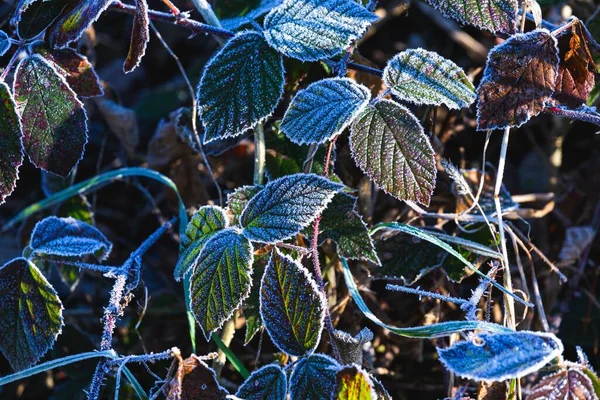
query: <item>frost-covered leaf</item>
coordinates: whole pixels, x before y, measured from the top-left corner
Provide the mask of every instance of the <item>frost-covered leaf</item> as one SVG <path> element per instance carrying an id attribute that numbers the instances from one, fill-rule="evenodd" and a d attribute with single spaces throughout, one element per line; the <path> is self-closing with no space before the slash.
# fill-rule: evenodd
<path id="1" fill-rule="evenodd" d="M 375 248 L 367 227 L 360 216 L 355 210 L 356 198 L 350 196 L 343 193 L 338 193 L 333 198 L 331 202 L 323 212 L 320 224 L 319 244 L 321 244 L 327 239 L 331 239 L 337 243 L 337 249 L 338 253 L 348 259 L 357 259 L 371 262 L 378 265 L 380 264 Z"/>
<path id="2" fill-rule="evenodd" d="M 272 252 L 270 260 L 262 279 L 260 294 L 260 309 L 263 323 L 275 345 L 282 351 L 290 355 L 299 356 L 304 356 L 312 353 L 319 343 L 324 324 L 325 311 L 327 304 L 317 284 L 311 276 L 308 270 L 295 260 L 283 254 L 276 247 Z"/>
<path id="3" fill-rule="evenodd" d="M 367 372 L 357 365 L 348 365 L 350 366 L 345 366 L 336 373 L 336 387 L 333 398 L 335 400 L 377 400 L 377 395 L 374 389 L 374 385 Z"/>
<path id="4" fill-rule="evenodd" d="M 4 55 L 10 49 L 11 43 L 9 36 L 4 32 L 5 31 L 0 30 L 0 57 Z"/>
<path id="5" fill-rule="evenodd" d="M 237 16 L 229 18 L 224 18 L 220 21 L 223 27 L 230 30 L 235 30 L 239 28 L 244 25 L 251 23 L 251 21 L 259 18 L 269 12 L 273 8 L 281 4 L 283 0 L 261 0 L 259 4 L 255 7 L 245 13 L 241 16 Z M 248 4 L 247 0 L 244 0 L 244 3 Z"/>
<path id="6" fill-rule="evenodd" d="M 436 173 L 435 153 L 419 122 L 413 114 L 406 108 L 388 100 L 382 100 L 373 105 L 369 105 L 357 118 L 352 126 L 350 140 L 350 144 L 353 156 L 359 167 L 381 188 L 387 193 L 401 200 L 409 200 L 428 205 L 435 185 Z"/>
<path id="7" fill-rule="evenodd" d="M 332 358 L 324 354 L 314 354 L 308 357 L 300 359 L 295 366 L 290 378 L 290 400 L 313 400 L 330 399 L 335 388 L 336 380 L 336 372 L 340 369 L 340 365 Z"/>
<path id="8" fill-rule="evenodd" d="M 22 370 L 36 363 L 53 345 L 63 326 L 62 304 L 56 292 L 33 263 L 23 258 L 18 258 L 0 267 L 0 305 L 2 309 L 0 316 L 0 349 L 11 365 L 14 370 Z"/>
<path id="9" fill-rule="evenodd" d="M 101 83 L 92 65 L 86 57 L 69 48 L 61 49 L 51 49 L 42 42 L 37 42 L 31 45 L 32 52 L 39 54 L 55 68 L 66 80 L 70 88 L 80 97 L 93 97 L 102 96 L 104 93 Z"/>
<path id="10" fill-rule="evenodd" d="M 494 33 L 506 33 L 511 34 L 516 32 L 516 28 L 518 11 L 518 2 L 513 0 L 425 0 L 431 5 L 436 8 L 445 16 L 456 20 L 462 24 L 469 24 Z"/>
<path id="11" fill-rule="evenodd" d="M 0 204 L 4 203 L 6 198 L 13 192 L 17 182 L 19 169 L 23 162 L 23 147 L 21 135 L 21 125 L 15 103 L 8 87 L 4 82 L 0 82 L 0 154 L 3 154 L 0 158 Z"/>
<path id="12" fill-rule="evenodd" d="M 136 11 L 134 15 L 132 32 L 131 36 L 130 45 L 127 57 L 124 63 L 124 72 L 129 73 L 137 68 L 146 51 L 147 44 L 149 40 L 149 28 L 148 5 L 146 0 L 136 0 Z"/>
<path id="13" fill-rule="evenodd" d="M 572 367 L 545 377 L 537 384 L 533 387 L 527 396 L 525 400 L 597 400 L 598 398 L 594 391 L 594 388 L 591 380 L 580 368 Z"/>
<path id="14" fill-rule="evenodd" d="M 302 144 L 323 143 L 340 134 L 367 105 L 370 98 L 370 93 L 369 89 L 347 78 L 329 78 L 315 82 L 295 95 L 280 125 L 280 129 L 293 143 Z"/>
<path id="15" fill-rule="evenodd" d="M 439 105 L 443 103 L 451 109 L 460 109 L 470 106 L 475 100 L 475 88 L 462 69 L 453 62 L 442 57 L 436 53 L 419 48 L 415 49 L 409 49 L 398 54 L 388 62 L 384 71 L 383 79 L 386 85 L 390 87 L 392 93 L 401 100 L 408 101 L 418 105 Z"/>
<path id="16" fill-rule="evenodd" d="M 372 274 L 379 278 L 393 279 L 395 280 L 402 279 L 405 285 L 411 285 L 428 273 L 433 270 L 439 268 L 447 257 L 447 253 L 430 243 L 407 235 L 397 234 L 381 240 L 376 241 L 376 249 L 382 265 L 381 268 L 376 267 L 370 268 Z"/>
<path id="17" fill-rule="evenodd" d="M 351 42 L 361 37 L 366 30 L 378 17 L 353 0 L 285 0 L 283 4 L 272 10 L 264 20 L 265 36 L 270 45 L 284 55 L 304 61 L 316 61 L 331 57 L 347 49 Z"/>
<path id="18" fill-rule="evenodd" d="M 514 35 L 490 51 L 482 79 L 477 90 L 478 97 L 477 112 L 477 125 L 479 130 L 498 129 L 513 126 L 520 126 L 544 110 L 545 102 L 549 101 L 555 90 L 559 58 L 556 39 L 546 30 L 539 29 L 527 33 Z"/>
<path id="19" fill-rule="evenodd" d="M 169 384 L 166 400 L 194 400 L 198 399 L 225 400 L 229 393 L 219 383 L 216 376 L 215 371 L 195 355 L 192 355 L 179 364 L 177 372 Z"/>
<path id="20" fill-rule="evenodd" d="M 210 238 L 201 251 L 191 277 L 190 295 L 191 299 L 191 309 L 207 340 L 209 340 L 211 333 L 220 328 L 223 324 L 243 302 L 250 292 L 253 255 L 253 247 L 249 240 L 242 236 L 238 230 L 231 228 L 219 231 Z"/>
<path id="21" fill-rule="evenodd" d="M 178 137 L 190 147 L 194 151 L 199 154 L 203 154 L 197 143 L 192 125 L 192 111 L 188 108 L 180 108 L 169 115 L 172 124 Z M 231 138 L 213 140 L 209 143 L 202 146 L 205 155 L 218 156 L 230 149 L 238 145 L 244 139 L 249 136 L 250 130 L 244 134 Z M 201 143 L 204 143 L 204 132 L 201 122 L 197 122 L 198 135 Z"/>
<path id="22" fill-rule="evenodd" d="M 228 224 L 227 218 L 223 209 L 217 206 L 204 206 L 195 212 L 187 226 L 184 234 L 181 238 L 180 252 L 180 256 L 174 271 L 175 279 L 179 281 L 189 270 L 194 268 L 197 262 L 201 252 L 208 240 L 219 231 L 226 228 Z"/>
<path id="23" fill-rule="evenodd" d="M 71 43 L 79 39 L 85 30 L 98 19 L 101 14 L 105 11 L 112 2 L 112 0 L 88 0 L 84 1 L 75 1 L 75 5 L 70 8 L 67 12 L 63 12 L 61 16 L 52 24 L 52 28 L 49 31 L 49 40 L 53 47 L 63 48 L 68 46 Z M 62 0 L 50 0 L 52 1 L 65 2 Z"/>
<path id="24" fill-rule="evenodd" d="M 243 234 L 251 240 L 266 243 L 275 243 L 289 238 L 298 233 L 312 222 L 333 198 L 336 192 L 342 191 L 343 186 L 315 174 L 294 174 L 271 181 L 265 187 L 248 202 L 240 218 L 240 225 L 244 228 Z"/>
<path id="25" fill-rule="evenodd" d="M 341 362 L 344 364 L 352 364 L 363 365 L 363 346 L 367 343 L 373 340 L 373 332 L 368 328 L 363 328 L 359 333 L 353 336 L 344 331 L 338 330 L 334 330 L 334 336 L 341 358 Z"/>
<path id="26" fill-rule="evenodd" d="M 591 92 L 595 84 L 595 67 L 594 60 L 590 52 L 581 22 L 577 20 L 573 23 L 571 35 L 560 39 L 559 41 L 560 59 L 555 91 L 553 98 L 565 105 L 572 108 L 576 108 L 586 103 Z M 563 44 L 568 38 L 568 47 Z"/>
<path id="27" fill-rule="evenodd" d="M 246 329 L 244 341 L 244 345 L 248 344 L 263 326 L 263 325 L 260 313 L 260 289 L 262 278 L 270 257 L 270 253 L 256 255 L 253 264 L 253 282 L 250 294 L 244 303 L 243 310 L 244 317 L 246 318 Z"/>
<path id="28" fill-rule="evenodd" d="M 227 196 L 227 203 L 228 207 L 231 211 L 234 217 L 234 222 L 237 223 L 241 215 L 249 200 L 261 191 L 265 187 L 261 185 L 244 185 L 246 186 L 239 187 L 233 192 Z"/>
<path id="29" fill-rule="evenodd" d="M 440 360 L 447 369 L 459 376 L 478 381 L 502 381 L 508 379 L 520 378 L 538 370 L 563 352 L 563 344 L 554 334 L 536 332 L 521 331 L 515 332 L 489 334 L 481 332 L 474 341 L 461 341 L 446 349 L 437 348 Z"/>
<path id="30" fill-rule="evenodd" d="M 198 87 L 199 110 L 205 130 L 204 144 L 216 139 L 235 137 L 242 134 L 264 120 L 273 113 L 283 92 L 284 84 L 284 70 L 282 57 L 268 45 L 261 33 L 249 31 L 245 31 L 230 39 L 222 49 L 206 65 Z"/>
<path id="31" fill-rule="evenodd" d="M 285 373 L 281 367 L 275 364 L 269 364 L 252 373 L 244 382 L 237 391 L 236 396 L 245 400 L 285 400 L 287 392 L 287 378 Z"/>
<path id="32" fill-rule="evenodd" d="M 83 156 L 84 148 L 87 141 L 87 116 L 82 104 L 61 75 L 46 61 L 38 54 L 26 57 L 18 66 L 15 74 L 14 87 L 15 98 L 21 117 L 24 147 L 32 163 L 41 169 L 63 176 L 67 176 Z"/>
<path id="33" fill-rule="evenodd" d="M 49 256 L 71 258 L 78 258 L 88 256 L 93 256 L 99 260 L 103 260 L 107 258 L 112 248 L 112 243 L 98 230 L 93 226 L 72 218 L 59 218 L 51 216 L 37 223 L 32 233 L 29 246 L 34 254 L 40 256 Z"/>
<path id="34" fill-rule="evenodd" d="M 25 39 L 31 39 L 35 37 L 50 26 L 56 19 L 72 9 L 78 0 L 26 0 L 20 4 L 11 22 L 18 27 L 17 31 L 20 38 Z"/>

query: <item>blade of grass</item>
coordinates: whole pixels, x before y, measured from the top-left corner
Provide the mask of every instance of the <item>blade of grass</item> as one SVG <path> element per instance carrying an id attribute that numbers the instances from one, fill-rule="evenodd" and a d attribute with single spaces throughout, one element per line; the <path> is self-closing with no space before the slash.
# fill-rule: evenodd
<path id="1" fill-rule="evenodd" d="M 213 333 L 211 337 L 215 342 L 221 351 L 226 354 L 227 358 L 244 379 L 248 378 L 250 374 L 244 365 L 231 350 L 228 346 L 225 345 L 222 341 L 217 335 Z"/>

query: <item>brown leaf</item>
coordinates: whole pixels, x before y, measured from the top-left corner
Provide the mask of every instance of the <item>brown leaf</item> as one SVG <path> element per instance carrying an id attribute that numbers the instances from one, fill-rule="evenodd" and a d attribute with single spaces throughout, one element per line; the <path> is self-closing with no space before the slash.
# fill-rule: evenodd
<path id="1" fill-rule="evenodd" d="M 506 382 L 494 382 L 488 383 L 483 381 L 479 386 L 479 392 L 478 390 L 477 400 L 505 400 L 508 388 Z"/>
<path id="2" fill-rule="evenodd" d="M 128 54 L 123 67 L 125 73 L 130 73 L 138 67 L 141 60 L 144 56 L 149 38 L 149 28 L 148 5 L 146 0 L 136 0 L 136 11 L 134 15 L 133 26 L 129 50 Z"/>
<path id="3" fill-rule="evenodd" d="M 569 369 L 560 371 L 554 374 L 545 377 L 536 385 L 532 389 L 526 400 L 598 400 L 597 396 L 594 392 L 594 388 L 591 381 L 580 368 L 573 367 Z"/>
<path id="4" fill-rule="evenodd" d="M 200 359 L 192 355 L 180 363 L 175 377 L 170 383 L 168 391 L 167 400 L 187 400 L 208 399 L 215 400 L 226 399 L 228 393 L 224 388 L 219 385 L 214 371 Z"/>
<path id="5" fill-rule="evenodd" d="M 558 101 L 572 108 L 576 108 L 585 103 L 595 83 L 594 66 L 594 62 L 584 35 L 582 24 L 579 20 L 572 25 L 572 33 L 559 41 L 560 59 L 559 68 L 555 93 L 553 97 Z"/>

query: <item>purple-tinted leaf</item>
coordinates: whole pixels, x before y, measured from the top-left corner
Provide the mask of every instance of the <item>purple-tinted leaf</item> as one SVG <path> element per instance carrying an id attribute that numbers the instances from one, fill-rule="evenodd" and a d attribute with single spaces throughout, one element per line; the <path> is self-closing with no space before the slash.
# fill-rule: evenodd
<path id="1" fill-rule="evenodd" d="M 338 253 L 348 259 L 355 259 L 369 261 L 380 266 L 380 261 L 378 257 L 372 240 L 369 234 L 368 229 L 361 217 L 355 210 L 356 198 L 350 196 L 343 193 L 338 193 L 333 198 L 331 202 L 323 212 L 320 225 L 319 244 L 322 244 L 325 240 L 330 239 L 336 242 Z"/>
<path id="2" fill-rule="evenodd" d="M 594 387 L 592 381 L 585 373 L 582 368 L 572 367 L 545 377 L 537 384 L 533 387 L 526 398 L 526 400 L 596 400 L 599 398 L 594 391 Z"/>
<path id="3" fill-rule="evenodd" d="M 124 64 L 124 72 L 127 73 L 131 72 L 138 67 L 146 51 L 147 44 L 149 40 L 149 28 L 148 5 L 146 0 L 136 0 L 136 11 L 134 15 L 133 26 L 129 50 L 127 57 Z"/>
<path id="4" fill-rule="evenodd" d="M 18 258 L 0 267 L 0 306 L 2 310 L 0 314 L 0 349 L 11 365 L 14 370 L 21 370 L 29 367 L 37 362 L 53 345 L 63 326 L 62 304 L 56 292 L 33 263 L 23 258 Z"/>
<path id="5" fill-rule="evenodd" d="M 249 201 L 239 219 L 245 236 L 251 240 L 266 243 L 275 243 L 287 239 L 300 232 L 313 221 L 331 200 L 336 193 L 342 190 L 343 186 L 328 179 L 314 174 L 293 174 L 269 182 L 264 188 Z"/>
<path id="6" fill-rule="evenodd" d="M 313 400 L 330 399 L 335 388 L 336 378 L 336 372 L 340 369 L 340 365 L 332 358 L 323 354 L 314 354 L 308 357 L 303 358 L 296 364 L 290 378 L 290 400 Z"/>
<path id="7" fill-rule="evenodd" d="M 66 12 L 63 13 L 52 25 L 49 37 L 50 43 L 55 47 L 61 48 L 66 47 L 71 43 L 79 39 L 83 33 L 91 24 L 97 20 L 100 16 L 112 2 L 112 0 L 86 0 L 76 2 L 76 5 Z"/>
<path id="8" fill-rule="evenodd" d="M 554 334 L 536 332 L 521 331 L 517 332 L 497 333 L 480 333 L 473 341 L 469 340 L 459 342 L 448 348 L 444 349 L 438 348 L 439 359 L 447 369 L 459 376 L 478 381 L 502 381 L 508 379 L 520 378 L 538 370 L 555 358 L 561 355 L 563 351 L 563 344 Z"/>
<path id="9" fill-rule="evenodd" d="M 92 65 L 86 57 L 69 48 L 61 49 L 50 49 L 42 42 L 36 42 L 31 47 L 34 52 L 41 55 L 45 60 L 52 64 L 61 75 L 64 76 L 71 89 L 80 97 L 91 97 L 102 96 L 104 93 L 100 80 L 95 71 Z"/>
<path id="10" fill-rule="evenodd" d="M 61 75 L 46 61 L 39 55 L 33 55 L 24 59 L 17 67 L 14 84 L 14 95 L 21 117 L 23 132 L 23 139 L 25 150 L 33 164 L 45 170 L 66 177 L 78 163 L 83 155 L 85 145 L 87 141 L 87 117 L 82 104 Z"/>
<path id="11" fill-rule="evenodd" d="M 198 100 L 199 110 L 205 131 L 204 144 L 215 140 L 239 136 L 249 130 L 272 114 L 278 103 L 284 88 L 284 70 L 282 57 L 268 45 L 261 32 L 244 31 L 228 41 L 225 45 L 209 62 L 206 66 L 198 87 Z"/>
<path id="12" fill-rule="evenodd" d="M 51 216 L 37 223 L 31 235 L 30 247 L 33 253 L 41 256 L 45 255 L 59 257 L 71 258 L 76 257 L 78 258 L 92 255 L 99 260 L 103 260 L 107 258 L 112 248 L 112 243 L 98 230 L 94 227 L 88 224 L 73 218 L 59 218 Z"/>
<path id="13" fill-rule="evenodd" d="M 479 130 L 498 129 L 514 126 L 520 126 L 544 110 L 545 104 L 555 92 L 559 57 L 556 40 L 548 31 L 539 29 L 525 34 L 517 34 L 512 36 L 503 43 L 497 46 L 490 51 L 487 64 L 482 79 L 478 88 L 477 123 Z"/>
<path id="14" fill-rule="evenodd" d="M 4 55 L 10 49 L 11 43 L 9 36 L 3 31 L 0 30 L 0 57 Z"/>
<path id="15" fill-rule="evenodd" d="M 240 307 L 244 299 L 248 297 L 252 282 L 253 247 L 250 241 L 240 234 L 239 230 L 232 228 L 221 230 L 213 235 L 204 246 L 198 258 L 190 280 L 190 291 L 191 309 L 207 340 L 209 340 L 211 333 L 220 328 L 233 314 L 236 309 Z"/>
<path id="16" fill-rule="evenodd" d="M 357 118 L 351 128 L 350 144 L 353 156 L 359 167 L 385 192 L 401 200 L 409 200 L 428 205 L 435 186 L 436 172 L 435 153 L 421 125 L 414 115 L 406 108 L 388 100 L 383 100 L 369 105 Z"/>
<path id="17" fill-rule="evenodd" d="M 8 87 L 4 82 L 0 82 L 0 153 L 2 156 L 0 158 L 0 204 L 4 203 L 5 199 L 12 193 L 16 185 L 18 178 L 18 171 L 23 162 L 23 147 L 21 135 L 21 126 L 15 103 Z"/>
<path id="18" fill-rule="evenodd" d="M 299 356 L 304 356 L 312 353 L 319 343 L 324 324 L 325 311 L 327 306 L 327 302 L 308 270 L 295 260 L 283 254 L 276 248 L 272 251 L 271 258 L 263 276 L 260 291 L 260 310 L 263 323 L 275 345 L 282 351 L 290 355 Z"/>
<path id="19" fill-rule="evenodd" d="M 582 26 L 581 21 L 577 21 L 573 24 L 571 35 L 563 37 L 559 40 L 560 60 L 555 91 L 553 98 L 565 105 L 572 108 L 576 108 L 586 103 L 595 83 L 595 67 L 594 60 L 590 52 Z M 564 43 L 568 40 L 568 46 Z"/>
<path id="20" fill-rule="evenodd" d="M 226 228 L 228 224 L 227 218 L 223 209 L 217 206 L 203 206 L 193 215 L 185 231 L 185 235 L 181 236 L 180 256 L 174 271 L 175 280 L 180 280 L 189 270 L 195 268 L 199 256 L 204 246 L 211 237 L 221 230 Z"/>
<path id="21" fill-rule="evenodd" d="M 507 33 L 511 34 L 516 32 L 516 26 L 518 11 L 518 2 L 515 0 L 425 0 L 431 5 L 439 10 L 444 16 L 455 19 L 462 24 L 469 24 L 494 33 Z"/>
<path id="22" fill-rule="evenodd" d="M 236 396 L 245 400 L 285 400 L 287 392 L 287 380 L 286 375 L 282 368 L 275 364 L 269 364 L 252 373 L 244 382 L 237 391 Z"/>
<path id="23" fill-rule="evenodd" d="M 357 365 L 348 365 L 350 366 L 345 366 L 336 373 L 336 388 L 334 394 L 333 399 L 338 400 L 377 400 L 377 395 L 374 389 L 374 385 L 367 372 Z"/>

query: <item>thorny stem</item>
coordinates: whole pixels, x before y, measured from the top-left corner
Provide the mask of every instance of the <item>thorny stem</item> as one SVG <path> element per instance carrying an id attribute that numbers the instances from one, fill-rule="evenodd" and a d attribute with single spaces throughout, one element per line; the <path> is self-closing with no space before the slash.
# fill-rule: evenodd
<path id="1" fill-rule="evenodd" d="M 600 125 L 600 116 L 590 113 L 583 112 L 581 111 L 571 110 L 559 107 L 548 107 L 543 112 L 547 114 L 562 116 L 572 120 L 578 120 L 599 125 Z"/>
<path id="2" fill-rule="evenodd" d="M 313 234 L 311 244 L 311 248 L 314 270 L 314 274 L 318 285 L 322 293 L 323 298 L 327 299 L 319 258 L 318 241 L 319 231 L 319 227 L 321 219 L 321 215 L 319 215 L 314 222 L 313 227 Z M 335 340 L 334 332 L 335 330 L 333 325 L 328 304 L 325 308 L 325 325 L 330 337 L 330 343 L 335 360 L 341 361 L 341 356 Z M 324 162 L 323 175 L 328 178 L 329 172 L 329 165 L 331 160 L 331 156 L 337 139 L 337 137 L 334 137 L 329 144 L 326 156 Z"/>

